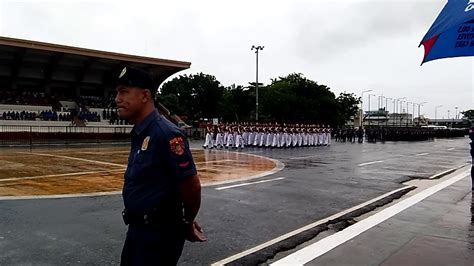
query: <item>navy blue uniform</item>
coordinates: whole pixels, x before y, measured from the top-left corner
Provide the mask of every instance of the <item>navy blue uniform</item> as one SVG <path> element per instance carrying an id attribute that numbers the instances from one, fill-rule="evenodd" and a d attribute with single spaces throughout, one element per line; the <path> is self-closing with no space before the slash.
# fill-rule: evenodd
<path id="1" fill-rule="evenodd" d="M 197 174 L 195 166 L 186 138 L 176 126 L 156 112 L 152 112 L 139 124 L 132 129 L 131 147 L 123 190 L 123 199 L 125 207 L 124 214 L 124 220 L 129 227 L 122 254 L 122 265 L 172 265 L 176 264 L 181 254 L 185 239 L 183 227 L 183 217 L 182 202 L 179 195 L 179 183 L 187 178 Z"/>

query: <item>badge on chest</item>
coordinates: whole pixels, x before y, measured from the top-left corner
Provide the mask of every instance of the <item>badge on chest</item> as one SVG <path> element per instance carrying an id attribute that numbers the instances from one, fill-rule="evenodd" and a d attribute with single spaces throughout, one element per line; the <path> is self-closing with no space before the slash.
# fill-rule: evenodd
<path id="1" fill-rule="evenodd" d="M 149 143 L 150 139 L 150 136 L 147 136 L 144 140 L 142 144 L 141 149 L 142 151 L 146 151 L 148 148 Z"/>

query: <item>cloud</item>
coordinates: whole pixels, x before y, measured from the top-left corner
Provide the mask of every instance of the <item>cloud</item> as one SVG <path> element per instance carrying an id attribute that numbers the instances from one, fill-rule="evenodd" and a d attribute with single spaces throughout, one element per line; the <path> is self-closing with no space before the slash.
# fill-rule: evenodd
<path id="1" fill-rule="evenodd" d="M 362 2 L 349 3 L 333 2 L 324 4 L 325 15 L 320 12 L 321 5 L 317 8 L 309 3 L 305 8 L 305 14 L 298 14 L 302 10 L 301 5 L 293 10 L 301 22 L 295 34 L 295 38 L 299 52 L 299 56 L 307 60 L 325 60 L 342 55 L 350 51 L 360 49 L 370 43 L 389 38 L 391 39 L 400 38 L 415 31 L 427 31 L 429 27 L 441 8 L 439 3 L 427 2 L 389 1 L 366 1 Z"/>

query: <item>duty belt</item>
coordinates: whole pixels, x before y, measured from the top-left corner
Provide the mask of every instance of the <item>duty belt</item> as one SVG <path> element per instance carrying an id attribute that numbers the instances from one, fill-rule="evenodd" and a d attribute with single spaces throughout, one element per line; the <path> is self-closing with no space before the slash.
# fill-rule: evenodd
<path id="1" fill-rule="evenodd" d="M 145 213 L 137 213 L 129 211 L 125 208 L 122 212 L 122 217 L 125 225 L 148 226 L 156 226 L 173 223 L 174 222 L 181 221 L 180 217 L 171 213 L 169 212 L 161 212 L 154 208 L 151 212 Z"/>

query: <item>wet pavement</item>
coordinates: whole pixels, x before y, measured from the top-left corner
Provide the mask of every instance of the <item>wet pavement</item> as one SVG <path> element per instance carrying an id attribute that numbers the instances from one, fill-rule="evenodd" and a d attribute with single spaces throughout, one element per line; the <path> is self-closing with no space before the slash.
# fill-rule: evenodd
<path id="1" fill-rule="evenodd" d="M 220 185 L 204 187 L 202 207 L 198 219 L 203 226 L 209 242 L 200 244 L 186 243 L 180 265 L 206 265 L 219 261 L 276 238 L 282 235 L 373 199 L 391 191 L 405 187 L 402 182 L 413 178 L 425 179 L 435 174 L 461 166 L 469 160 L 469 138 L 410 143 L 406 142 L 367 144 L 335 143 L 329 147 L 282 149 L 246 149 L 242 152 L 277 159 L 285 165 L 282 171 L 250 181 L 236 182 L 242 186 L 225 189 Z M 120 195 L 98 197 L 0 201 L 0 251 L 0 265 L 62 265 L 66 264 L 113 265 L 118 264 L 126 229 L 121 220 L 122 201 Z M 268 254 L 255 253 L 265 260 L 279 253 L 271 249 Z M 411 245 L 422 245 L 427 238 L 412 240 Z M 368 238 L 358 247 L 367 246 L 369 251 L 372 239 Z M 413 223 L 426 223 L 423 217 L 415 216 Z M 403 243 L 404 237 L 409 233 L 402 233 L 398 241 Z M 193 147 L 198 148 L 201 143 L 192 143 Z M 251 183 L 254 181 L 267 181 L 263 183 Z M 446 240 L 461 241 L 457 238 Z M 399 226 L 407 225 L 401 222 Z"/>
<path id="2" fill-rule="evenodd" d="M 306 265 L 407 265 L 427 266 L 432 265 L 463 265 L 470 266 L 474 265 L 474 200 L 471 189 L 471 182 L 469 177 L 463 179 L 433 195 L 355 238 L 310 262 Z"/>

